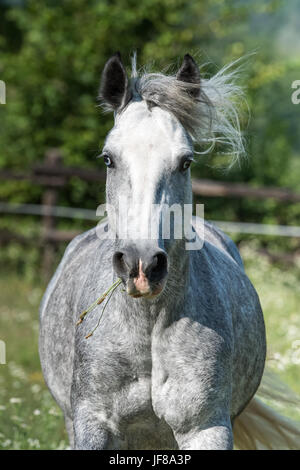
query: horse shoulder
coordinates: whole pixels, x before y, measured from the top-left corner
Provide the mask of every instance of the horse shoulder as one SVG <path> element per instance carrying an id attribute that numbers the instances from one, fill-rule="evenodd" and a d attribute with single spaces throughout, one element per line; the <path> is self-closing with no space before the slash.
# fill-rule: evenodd
<path id="1" fill-rule="evenodd" d="M 41 363 L 45 380 L 53 396 L 64 411 L 68 414 L 70 407 L 69 399 L 73 368 L 74 348 L 75 324 L 78 313 L 76 303 L 81 293 L 81 288 L 87 274 L 93 250 L 100 243 L 96 235 L 96 229 L 94 228 L 74 238 L 68 246 L 60 263 L 45 293 L 40 306 L 40 324 L 39 351 Z"/>
<path id="2" fill-rule="evenodd" d="M 65 289 L 70 282 L 71 281 L 69 273 L 66 275 L 68 271 L 76 269 L 76 263 L 84 253 L 83 251 L 95 237 L 95 228 L 92 229 L 77 236 L 70 242 L 66 249 L 62 259 L 59 264 L 51 280 L 48 285 L 40 305 L 40 320 L 42 320 L 50 305 L 55 299 L 53 293 L 57 294 L 58 290 L 62 292 L 66 295 Z"/>

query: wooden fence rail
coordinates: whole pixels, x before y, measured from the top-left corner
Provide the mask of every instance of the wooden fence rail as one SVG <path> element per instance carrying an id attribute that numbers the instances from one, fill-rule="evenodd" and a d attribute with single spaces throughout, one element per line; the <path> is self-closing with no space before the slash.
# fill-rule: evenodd
<path id="1" fill-rule="evenodd" d="M 262 199 L 272 198 L 278 201 L 295 202 L 300 202 L 300 194 L 292 191 L 286 188 L 270 187 L 253 187 L 247 184 L 230 182 L 223 182 L 206 179 L 200 179 L 192 178 L 192 188 L 195 195 L 210 197 L 229 197 L 238 198 L 243 197 L 247 198 Z M 46 164 L 35 166 L 30 173 L 18 173 L 5 170 L 0 170 L 0 180 L 10 180 L 29 181 L 42 186 L 59 188 L 66 185 L 69 179 L 75 176 L 87 182 L 104 182 L 106 177 L 105 171 L 83 169 L 76 167 L 65 167 L 61 165 L 49 165 L 46 158 Z"/>
<path id="2" fill-rule="evenodd" d="M 46 211 L 42 215 L 42 226 L 40 243 L 43 248 L 43 259 L 42 266 L 44 277 L 48 278 L 52 270 L 56 244 L 62 241 L 67 241 L 74 237 L 78 232 L 70 231 L 58 231 L 56 228 L 56 219 L 54 213 L 54 209 L 57 204 L 60 189 L 66 185 L 70 179 L 75 176 L 84 181 L 103 183 L 105 182 L 106 174 L 105 170 L 98 170 L 64 166 L 61 154 L 58 149 L 50 149 L 45 153 L 44 163 L 33 166 L 30 172 L 22 173 L 14 172 L 7 170 L 0 170 L 0 180 L 30 181 L 34 184 L 40 185 L 44 187 L 42 202 L 43 207 L 48 207 L 50 211 Z M 300 202 L 300 193 L 296 193 L 286 188 L 259 187 L 255 187 L 242 183 L 235 183 L 215 181 L 206 179 L 194 179 L 192 181 L 192 187 L 194 195 L 206 197 L 223 197 L 264 199 L 269 198 L 285 202 Z M 22 243 L 28 243 L 21 235 L 2 231 L 0 234 L 0 242 L 6 242 L 10 239 L 17 240 Z"/>

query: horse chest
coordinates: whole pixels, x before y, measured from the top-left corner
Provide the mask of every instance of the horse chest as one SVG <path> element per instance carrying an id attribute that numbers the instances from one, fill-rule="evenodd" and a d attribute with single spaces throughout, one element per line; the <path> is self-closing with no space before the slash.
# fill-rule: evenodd
<path id="1" fill-rule="evenodd" d="M 165 420 L 158 417 L 154 410 L 155 408 L 153 401 L 153 389 L 152 376 L 137 377 L 125 386 L 118 392 L 114 395 L 114 410 L 116 414 L 120 429 L 125 438 L 126 446 L 131 449 L 152 449 L 154 448 L 159 449 L 176 448 L 176 443 L 171 429 L 168 425 Z"/>
<path id="2" fill-rule="evenodd" d="M 166 423 L 156 412 L 156 407 L 160 394 L 160 381 L 161 359 L 153 351 L 151 339 L 147 341 L 138 341 L 136 336 L 129 344 L 125 341 L 121 344 L 116 344 L 103 335 L 103 340 L 98 351 L 99 355 L 90 371 L 93 375 L 87 382 L 97 384 L 96 388 L 97 392 L 91 396 L 91 401 L 96 402 L 103 412 L 103 418 L 107 423 L 108 427 L 113 428 L 117 426 L 130 444 L 130 448 L 159 448 L 162 441 L 165 448 L 174 448 L 174 443 L 172 431 Z"/>

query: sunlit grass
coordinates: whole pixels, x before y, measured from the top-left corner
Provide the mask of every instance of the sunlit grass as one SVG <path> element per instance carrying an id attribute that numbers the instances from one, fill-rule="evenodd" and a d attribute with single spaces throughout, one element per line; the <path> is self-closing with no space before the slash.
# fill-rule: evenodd
<path id="1" fill-rule="evenodd" d="M 40 367 L 38 352 L 38 307 L 42 294 L 42 287 L 37 285 L 33 286 L 24 281 L 21 277 L 16 276 L 0 277 L 0 339 L 6 342 L 6 365 L 0 365 L 0 449 L 55 449 L 64 448 L 68 446 L 62 414 L 45 386 Z"/>
<path id="2" fill-rule="evenodd" d="M 241 253 L 244 260 L 246 272 L 254 285 L 259 295 L 265 319 L 266 326 L 269 364 L 278 374 L 292 389 L 300 395 L 300 266 L 295 266 L 285 267 L 278 265 L 271 264 L 267 259 L 258 253 L 248 244 L 241 247 Z"/>

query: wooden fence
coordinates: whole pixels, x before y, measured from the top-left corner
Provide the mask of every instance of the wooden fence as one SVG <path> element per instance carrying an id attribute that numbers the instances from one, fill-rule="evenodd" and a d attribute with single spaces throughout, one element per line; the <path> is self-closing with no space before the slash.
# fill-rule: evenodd
<path id="1" fill-rule="evenodd" d="M 54 209 L 57 205 L 60 190 L 65 186 L 72 177 L 76 176 L 82 180 L 89 182 L 105 182 L 106 172 L 102 170 L 92 170 L 75 167 L 68 167 L 64 166 L 61 154 L 58 149 L 50 149 L 46 154 L 43 163 L 34 166 L 29 173 L 19 173 L 6 170 L 0 170 L 0 180 L 30 181 L 34 184 L 41 185 L 44 189 L 42 199 L 42 222 L 41 235 L 38 242 L 41 246 L 43 250 L 43 255 L 42 270 L 46 278 L 52 271 L 56 245 L 61 242 L 69 241 L 77 235 L 78 231 L 67 231 L 57 230 L 55 213 Z M 300 194 L 296 193 L 284 188 L 260 187 L 252 187 L 246 184 L 222 182 L 203 179 L 192 179 L 192 185 L 193 193 L 198 196 L 211 197 L 220 197 L 249 198 L 262 199 L 271 198 L 279 201 L 294 202 L 300 202 Z M 31 241 L 16 233 L 6 232 L 1 231 L 0 234 L 0 241 L 2 244 L 14 240 L 25 244 Z"/>

